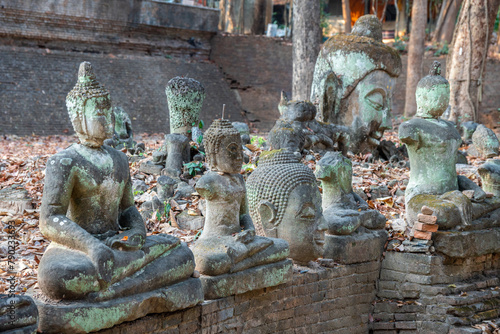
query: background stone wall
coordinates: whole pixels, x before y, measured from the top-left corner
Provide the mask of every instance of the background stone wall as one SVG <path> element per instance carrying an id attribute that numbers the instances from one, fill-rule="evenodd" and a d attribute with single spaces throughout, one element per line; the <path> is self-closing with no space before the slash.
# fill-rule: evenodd
<path id="1" fill-rule="evenodd" d="M 253 291 L 243 294 L 206 302 L 193 308 L 169 314 L 150 315 L 135 321 L 116 326 L 98 333 L 105 334 L 167 333 L 201 333 L 205 334 L 222 333 L 246 333 L 250 334 L 273 333 L 337 333 L 368 334 L 369 316 L 372 312 L 376 281 L 379 275 L 380 261 L 344 266 L 340 266 L 301 273 L 296 271 L 291 282 L 279 286 Z"/>

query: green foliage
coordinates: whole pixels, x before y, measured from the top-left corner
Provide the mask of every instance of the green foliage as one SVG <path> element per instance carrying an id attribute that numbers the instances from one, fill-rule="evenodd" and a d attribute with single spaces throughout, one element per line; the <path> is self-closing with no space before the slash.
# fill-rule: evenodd
<path id="1" fill-rule="evenodd" d="M 266 140 L 262 137 L 256 136 L 252 136 L 251 139 L 251 144 L 256 146 L 261 147 L 266 143 Z"/>
<path id="2" fill-rule="evenodd" d="M 198 125 L 199 129 L 203 129 L 204 125 L 204 124 L 203 120 L 200 120 Z"/>
<path id="3" fill-rule="evenodd" d="M 184 164 L 184 168 L 188 171 L 190 175 L 195 176 L 197 172 L 202 172 L 203 166 L 204 165 L 200 162 L 189 162 L 191 163 Z"/>
<path id="4" fill-rule="evenodd" d="M 195 236 L 193 240 L 193 242 L 197 240 L 203 231 L 203 229 L 200 229 Z"/>
<path id="5" fill-rule="evenodd" d="M 135 190 L 133 194 L 134 196 L 138 195 L 142 195 L 144 192 L 145 191 L 137 190 L 136 191 Z"/>
<path id="6" fill-rule="evenodd" d="M 447 41 L 443 41 L 445 42 L 437 43 L 437 49 L 434 54 L 434 56 L 439 57 L 437 56 L 446 55 L 449 53 L 449 46 Z"/>
<path id="7" fill-rule="evenodd" d="M 320 5 L 320 27 L 324 35 L 328 36 L 329 34 L 329 24 L 328 22 L 330 14 L 325 11 L 325 8 L 328 3 L 328 1 L 326 0 L 321 0 Z"/>
<path id="8" fill-rule="evenodd" d="M 404 36 L 401 38 L 400 39 L 397 35 L 395 38 L 395 42 L 393 43 L 393 47 L 401 53 L 407 52 L 406 51 L 408 38 L 405 36 Z"/>
<path id="9" fill-rule="evenodd" d="M 494 26 L 494 31 L 497 32 L 499 31 L 500 19 L 500 8 L 497 14 Z"/>
<path id="10" fill-rule="evenodd" d="M 162 216 L 157 210 L 156 212 L 156 218 L 159 222 L 160 221 Z"/>
<path id="11" fill-rule="evenodd" d="M 164 215 L 168 221 L 170 226 L 171 224 L 171 222 L 169 218 L 170 214 L 171 206 L 170 202 L 168 202 L 164 201 Z"/>
<path id="12" fill-rule="evenodd" d="M 257 167 L 253 164 L 244 164 L 242 167 L 242 169 L 246 172 L 251 172 Z"/>
<path id="13" fill-rule="evenodd" d="M 200 146 L 203 140 L 203 135 L 200 134 L 197 138 L 196 141 Z"/>

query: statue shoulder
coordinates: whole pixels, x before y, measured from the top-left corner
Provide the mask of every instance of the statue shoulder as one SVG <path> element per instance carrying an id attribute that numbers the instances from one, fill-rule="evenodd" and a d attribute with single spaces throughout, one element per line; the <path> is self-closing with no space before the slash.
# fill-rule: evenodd
<path id="1" fill-rule="evenodd" d="M 203 197 L 208 200 L 213 199 L 218 192 L 218 188 L 222 181 L 222 177 L 216 172 L 210 171 L 199 179 L 196 184 L 195 188 L 198 193 Z"/>
<path id="2" fill-rule="evenodd" d="M 418 140 L 419 132 L 419 127 L 417 123 L 416 125 L 413 118 L 412 120 L 402 123 L 399 127 L 398 135 L 401 141 L 407 144 Z"/>
<path id="3" fill-rule="evenodd" d="M 75 149 L 74 144 L 64 150 L 59 152 L 52 156 L 47 160 L 46 166 L 47 170 L 58 170 L 62 172 L 66 171 L 70 171 L 73 166 L 77 165 L 78 161 L 81 157 L 80 156 Z"/>
<path id="4" fill-rule="evenodd" d="M 103 145 L 104 150 L 105 149 L 115 162 L 122 166 L 126 167 L 128 170 L 128 159 L 125 153 L 124 153 L 109 146 L 105 145 Z"/>

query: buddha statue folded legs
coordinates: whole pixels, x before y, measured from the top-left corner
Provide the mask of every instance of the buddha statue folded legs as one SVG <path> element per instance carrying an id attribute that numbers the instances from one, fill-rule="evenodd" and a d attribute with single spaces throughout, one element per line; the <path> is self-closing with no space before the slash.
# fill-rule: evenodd
<path id="1" fill-rule="evenodd" d="M 152 312 L 167 312 L 196 305 L 203 297 L 201 282 L 191 276 L 194 270 L 194 256 L 187 246 L 174 237 L 160 234 L 147 237 L 144 223 L 134 203 L 127 157 L 120 152 L 102 143 L 113 134 L 111 106 L 109 94 L 96 80 L 89 63 L 84 62 L 80 66 L 78 82 L 67 98 L 67 105 L 72 123 L 80 141 L 50 158 L 47 163 L 44 191 L 40 216 L 40 227 L 42 232 L 51 242 L 39 264 L 39 284 L 43 294 L 37 301 L 40 313 L 40 329 L 45 332 L 72 333 L 88 332 L 106 328 L 125 321 L 133 320 Z"/>
<path id="2" fill-rule="evenodd" d="M 256 236 L 254 226 L 248 212 L 244 178 L 239 174 L 242 164 L 242 149 L 240 133 L 226 120 L 215 120 L 205 134 L 204 140 L 207 156 L 207 160 L 212 169 L 199 180 L 196 185 L 196 190 L 206 201 L 206 210 L 205 227 L 200 237 L 195 243 L 192 249 L 196 260 L 196 268 L 202 275 L 206 299 L 212 299 L 284 283 L 291 278 L 291 261 L 287 260 L 289 253 L 288 243 L 280 239 Z"/>

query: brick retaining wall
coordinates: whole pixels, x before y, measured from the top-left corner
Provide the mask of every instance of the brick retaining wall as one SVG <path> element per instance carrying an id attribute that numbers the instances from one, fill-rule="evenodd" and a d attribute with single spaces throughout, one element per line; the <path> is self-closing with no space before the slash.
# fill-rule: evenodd
<path id="1" fill-rule="evenodd" d="M 150 315 L 135 321 L 116 326 L 111 329 L 98 332 L 104 334 L 169 333 L 201 333 L 205 334 L 220 333 L 249 333 L 253 334 L 268 333 L 334 333 L 364 334 L 368 333 L 370 315 L 372 311 L 377 279 L 379 275 L 380 261 L 312 270 L 302 274 L 295 269 L 292 281 L 284 285 L 253 291 L 243 294 L 206 302 L 193 308 L 173 313 Z"/>

